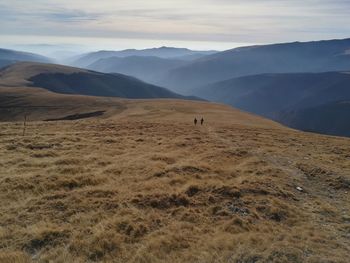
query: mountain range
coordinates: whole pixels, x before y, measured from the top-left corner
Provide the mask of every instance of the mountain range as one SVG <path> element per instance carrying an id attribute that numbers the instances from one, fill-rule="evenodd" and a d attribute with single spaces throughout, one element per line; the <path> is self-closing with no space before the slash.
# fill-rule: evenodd
<path id="1" fill-rule="evenodd" d="M 244 47 L 230 50 L 206 56 L 186 65 L 172 70 L 164 77 L 160 83 L 164 86 L 172 89 L 177 92 L 188 93 L 194 88 L 236 77 L 261 74 L 266 73 L 290 73 L 340 71 L 346 70 L 350 70 L 350 39 L 337 40 L 306 42 L 300 42 Z"/>
<path id="2" fill-rule="evenodd" d="M 153 56 L 132 56 L 128 57 L 111 57 L 99 60 L 86 67 L 92 70 L 108 73 L 116 72 L 136 77 L 140 79 L 148 82 L 155 83 L 165 74 L 170 70 L 181 66 L 187 63 L 187 61 L 182 60 L 174 58 L 164 58 Z"/>
<path id="3" fill-rule="evenodd" d="M 82 68 L 87 67 L 101 59 L 104 59 L 114 57 L 121 57 L 119 58 L 128 57 L 141 56 L 152 57 L 156 57 L 166 59 L 173 59 L 175 58 L 187 61 L 190 60 L 199 58 L 207 55 L 216 53 L 216 51 L 195 51 L 184 48 L 162 47 L 158 48 L 154 48 L 138 50 L 134 49 L 130 49 L 119 51 L 103 51 L 105 50 L 85 54 L 75 57 L 71 58 L 69 64 L 73 66 L 82 67 Z"/>
<path id="4" fill-rule="evenodd" d="M 5 81 L 7 86 L 23 85 L 44 88 L 51 91 L 62 93 L 96 96 L 115 96 L 129 98 L 189 98 L 176 94 L 191 95 L 208 100 L 227 104 L 249 112 L 263 116 L 297 129 L 335 135 L 350 136 L 350 128 L 344 118 L 349 112 L 350 90 L 350 76 L 350 39 L 288 43 L 243 47 L 221 52 L 207 51 L 195 51 L 184 49 L 163 47 L 159 48 L 139 50 L 132 49 L 121 51 L 99 51 L 72 58 L 70 63 L 86 69 L 67 67 L 57 65 L 20 63 L 1 71 L 0 84 Z M 39 61 L 47 63 L 50 59 L 34 54 L 1 49 L 0 56 L 0 67 L 10 65 L 19 61 Z M 33 75 L 27 74 L 35 68 Z"/>

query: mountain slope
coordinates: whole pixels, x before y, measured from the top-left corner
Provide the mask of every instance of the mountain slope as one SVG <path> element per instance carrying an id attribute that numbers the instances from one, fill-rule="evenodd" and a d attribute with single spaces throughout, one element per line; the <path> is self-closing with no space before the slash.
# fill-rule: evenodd
<path id="1" fill-rule="evenodd" d="M 36 54 L 18 51 L 13 50 L 3 49 L 0 48 L 0 68 L 9 65 L 13 64 L 16 62 L 22 61 L 35 62 L 41 62 L 46 63 L 50 62 L 50 59 Z"/>
<path id="2" fill-rule="evenodd" d="M 91 64 L 101 59 L 113 57 L 118 57 L 141 56 L 150 56 L 162 58 L 168 58 L 185 57 L 185 61 L 189 59 L 185 56 L 198 55 L 206 55 L 215 53 L 217 51 L 195 51 L 183 48 L 161 47 L 159 48 L 144 49 L 142 50 L 130 49 L 119 51 L 103 51 L 93 52 L 79 56 L 79 57 L 74 59 L 70 64 L 75 66 L 82 67 L 86 67 Z"/>
<path id="3" fill-rule="evenodd" d="M 145 56 L 132 56 L 130 57 L 112 57 L 104 59 L 101 59 L 90 65 L 86 68 L 93 70 L 101 72 L 110 73 L 120 73 L 128 75 L 133 76 L 147 82 L 155 82 L 168 71 L 177 67 L 184 65 L 186 62 L 176 59 L 164 58 Z"/>
<path id="4" fill-rule="evenodd" d="M 106 118 L 112 115 L 122 112 L 125 107 L 124 106 L 121 99 L 117 98 L 98 97 L 77 95 L 59 94 L 41 88 L 21 87 L 12 88 L 0 87 L 0 122 L 10 122 L 23 121 L 26 115 L 27 121 L 42 121 L 50 119 L 69 119 L 68 116 L 75 116 L 75 119 L 81 119 L 89 117 L 102 118 Z"/>
<path id="5" fill-rule="evenodd" d="M 341 71 L 350 69 L 350 57 L 349 53 L 350 47 L 350 39 L 338 40 L 320 41 L 300 43 L 300 42 L 280 44 L 246 47 L 230 50 L 205 57 L 185 66 L 173 70 L 161 81 L 162 85 L 171 88 L 176 91 L 181 92 L 188 93 L 189 89 L 200 86 L 236 77 L 266 73 L 286 73 L 309 72 Z"/>
<path id="6" fill-rule="evenodd" d="M 191 263 L 195 262 L 306 263 L 324 262 L 348 263 L 350 247 L 349 233 L 350 197 L 350 139 L 317 135 L 289 129 L 268 120 L 221 105 L 181 100 L 121 100 L 112 98 L 120 101 L 123 110 L 107 118 L 52 122 L 28 122 L 23 136 L 23 122 L 0 123 L 0 200 L 0 262 L 7 262 L 117 262 L 137 263 L 146 262 Z M 193 126 L 193 116 L 205 116 L 204 126 Z"/>
<path id="7" fill-rule="evenodd" d="M 16 63 L 17 62 L 13 60 L 1 59 L 0 60 L 0 69 L 9 65 Z"/>
<path id="8" fill-rule="evenodd" d="M 333 131 L 332 134 L 343 135 L 347 135 L 348 131 L 344 133 L 342 126 L 333 126 L 334 124 L 327 122 L 329 118 L 325 116 L 323 127 L 319 129 L 317 125 L 313 130 L 306 123 L 311 123 L 313 118 L 311 114 L 304 116 L 302 122 L 296 121 L 292 121 L 293 112 L 299 112 L 298 119 L 302 117 L 301 110 L 312 108 L 312 112 L 316 112 L 319 106 L 344 100 L 350 100 L 350 74 L 338 72 L 329 72 L 327 73 L 305 73 L 283 74 L 266 74 L 241 77 L 225 81 L 212 84 L 195 90 L 195 94 L 206 99 L 231 105 L 238 108 L 273 119 L 298 129 L 305 130 L 312 130 L 318 132 L 323 132 L 328 129 Z M 349 113 L 346 107 L 338 107 L 337 113 L 342 116 Z M 318 120 L 322 119 L 322 113 L 320 110 L 319 115 Z"/>
<path id="9" fill-rule="evenodd" d="M 158 86 L 151 85 L 131 77 L 119 74 L 105 74 L 91 71 L 51 64 L 29 63 L 17 63 L 0 71 L 0 86 L 11 87 L 20 87 L 22 86 L 43 88 L 58 93 L 116 97 L 133 98 L 185 98 Z"/>
<path id="10" fill-rule="evenodd" d="M 350 100 L 344 101 L 331 102 L 324 104 L 305 108 L 297 109 L 289 111 L 281 112 L 278 117 L 282 122 L 291 127 L 304 130 L 306 131 L 315 132 L 332 135 L 345 136 L 350 137 L 350 124 L 349 120 L 350 112 Z"/>

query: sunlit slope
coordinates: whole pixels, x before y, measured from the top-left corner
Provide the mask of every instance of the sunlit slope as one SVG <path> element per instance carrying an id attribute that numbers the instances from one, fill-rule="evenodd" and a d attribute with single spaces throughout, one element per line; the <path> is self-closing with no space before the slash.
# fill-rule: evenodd
<path id="1" fill-rule="evenodd" d="M 119 110 L 108 115 L 73 121 L 28 122 L 23 137 L 23 122 L 0 123 L 0 199 L 0 262 L 7 262 L 251 262 L 347 262 L 350 249 L 349 234 L 350 140 L 304 133 L 288 129 L 273 122 L 217 104 L 174 100 L 111 100 L 110 108 Z M 193 124 L 193 117 L 204 118 L 204 126 Z"/>

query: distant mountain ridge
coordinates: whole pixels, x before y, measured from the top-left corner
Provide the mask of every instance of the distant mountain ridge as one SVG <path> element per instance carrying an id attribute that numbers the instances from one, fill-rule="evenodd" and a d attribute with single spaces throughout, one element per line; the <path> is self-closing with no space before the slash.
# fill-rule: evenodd
<path id="1" fill-rule="evenodd" d="M 186 65 L 172 70 L 164 77 L 160 83 L 164 86 L 170 88 L 175 91 L 188 94 L 191 89 L 212 83 L 237 77 L 267 73 L 284 73 L 321 72 L 350 70 L 350 39 L 345 39 L 341 40 L 334 40 L 277 44 L 245 47 L 238 48 L 206 56 Z"/>
<path id="2" fill-rule="evenodd" d="M 142 80 L 147 82 L 154 83 L 162 76 L 168 71 L 175 68 L 183 65 L 188 62 L 182 60 L 169 58 L 161 58 L 153 56 L 131 56 L 127 57 L 111 57 L 99 60 L 86 67 L 89 69 L 101 72 L 110 73 L 119 73 L 128 75 L 136 77 Z"/>
<path id="3" fill-rule="evenodd" d="M 118 51 L 101 51 L 93 52 L 81 55 L 72 60 L 70 64 L 74 66 L 82 67 L 86 67 L 99 60 L 108 58 L 113 57 L 118 57 L 143 56 L 150 56 L 162 58 L 166 59 L 167 58 L 172 58 L 181 57 L 185 60 L 189 60 L 189 57 L 193 55 L 202 56 L 216 53 L 216 51 L 194 51 L 189 49 L 183 48 L 163 47 L 158 48 L 154 48 L 138 50 L 136 49 L 130 49 Z"/>

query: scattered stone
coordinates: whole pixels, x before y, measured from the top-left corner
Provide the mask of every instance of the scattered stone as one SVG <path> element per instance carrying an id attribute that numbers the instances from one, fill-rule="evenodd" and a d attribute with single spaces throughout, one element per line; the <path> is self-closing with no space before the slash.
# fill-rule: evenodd
<path id="1" fill-rule="evenodd" d="M 301 192 L 303 192 L 303 188 L 298 186 L 299 187 L 296 187 L 297 190 Z"/>
<path id="2" fill-rule="evenodd" d="M 250 213 L 249 209 L 242 207 L 238 207 L 233 204 L 231 204 L 228 206 L 228 210 L 233 213 L 238 214 L 245 216 L 249 214 Z"/>

